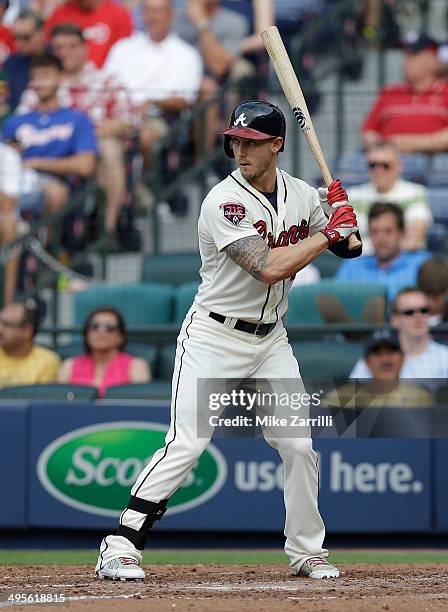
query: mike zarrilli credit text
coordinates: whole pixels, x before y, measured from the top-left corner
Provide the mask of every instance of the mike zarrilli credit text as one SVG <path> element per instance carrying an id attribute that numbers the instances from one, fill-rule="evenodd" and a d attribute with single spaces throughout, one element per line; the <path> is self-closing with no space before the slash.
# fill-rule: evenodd
<path id="1" fill-rule="evenodd" d="M 333 424 L 333 417 L 327 415 L 315 417 L 311 417 L 303 418 L 296 414 L 293 414 L 286 417 L 279 417 L 272 415 L 264 415 L 244 416 L 240 415 L 232 417 L 221 417 L 217 415 L 213 415 L 209 417 L 209 424 L 213 427 L 251 427 L 256 426 L 279 427 L 331 427 Z"/>

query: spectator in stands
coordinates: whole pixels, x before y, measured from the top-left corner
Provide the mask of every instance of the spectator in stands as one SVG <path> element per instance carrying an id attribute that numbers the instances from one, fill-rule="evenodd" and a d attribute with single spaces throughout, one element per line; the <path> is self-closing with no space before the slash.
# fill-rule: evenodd
<path id="1" fill-rule="evenodd" d="M 34 344 L 34 339 L 38 329 L 38 310 L 34 300 L 28 300 L 24 303 L 12 303 L 4 307 L 0 312 L 0 387 L 50 383 L 55 381 L 60 361 L 56 353 L 48 349 Z"/>
<path id="2" fill-rule="evenodd" d="M 368 217 L 369 232 L 375 254 L 351 260 L 345 260 L 339 268 L 334 278 L 340 281 L 359 283 L 379 283 L 385 285 L 389 300 L 393 299 L 399 290 L 416 283 L 418 270 L 421 264 L 431 256 L 427 251 L 403 252 L 401 246 L 404 234 L 404 220 L 403 211 L 398 206 L 388 203 L 375 203 L 370 210 Z"/>
<path id="3" fill-rule="evenodd" d="M 62 78 L 58 92 L 58 98 L 61 106 L 77 109 L 87 114 L 95 128 L 100 153 L 97 174 L 98 181 L 106 196 L 105 228 L 108 235 L 113 236 L 115 232 L 119 211 L 125 196 L 126 181 L 124 155 L 126 140 L 132 133 L 134 118 L 133 106 L 128 93 L 114 77 L 107 74 L 105 70 L 96 68 L 95 64 L 87 59 L 87 45 L 80 28 L 73 24 L 61 24 L 54 28 L 51 39 L 52 50 L 63 66 Z M 17 112 L 22 114 L 35 110 L 38 100 L 36 92 L 29 88 L 23 94 Z"/>
<path id="4" fill-rule="evenodd" d="M 140 139 L 145 170 L 150 167 L 152 148 L 155 142 L 167 132 L 167 119 L 175 117 L 196 100 L 202 77 L 202 62 L 199 53 L 190 45 L 181 40 L 172 30 L 173 12 L 171 0 L 144 0 L 143 15 L 146 31 L 137 33 L 130 37 L 115 44 L 108 57 L 106 67 L 110 73 L 115 74 L 124 84 L 131 93 L 134 104 L 138 107 L 142 122 L 140 133 Z"/>
<path id="5" fill-rule="evenodd" d="M 391 316 L 391 324 L 398 332 L 400 344 L 405 357 L 400 373 L 400 378 L 423 379 L 448 379 L 448 347 L 434 342 L 431 337 L 429 323 L 429 305 L 425 294 L 415 287 L 408 287 L 399 291 L 392 305 Z M 360 359 L 350 374 L 350 378 L 372 378 L 372 373 L 364 359 Z"/>
<path id="6" fill-rule="evenodd" d="M 6 144 L 0 143 L 0 248 L 15 239 L 17 234 L 17 200 L 20 192 L 21 172 L 22 170 L 20 157 L 14 149 Z M 18 256 L 11 253 L 5 263 L 4 272 L 3 303 L 8 304 L 13 301 L 17 278 L 17 274 Z"/>
<path id="7" fill-rule="evenodd" d="M 60 368 L 58 376 L 58 382 L 62 383 L 81 384 L 95 386 L 98 390 L 100 397 L 104 395 L 109 386 L 137 383 L 146 383 L 150 381 L 151 375 L 147 362 L 143 359 L 132 356 L 123 351 L 127 341 L 127 333 L 124 321 L 119 311 L 110 307 L 101 307 L 90 313 L 85 322 L 83 332 L 85 351 L 84 355 L 64 360 Z"/>
<path id="8" fill-rule="evenodd" d="M 179 37 L 200 51 L 204 64 L 205 74 L 202 80 L 199 92 L 199 102 L 205 102 L 216 97 L 220 84 L 227 80 L 236 81 L 245 76 L 253 74 L 254 69 L 249 62 L 241 57 L 243 41 L 248 33 L 248 24 L 246 19 L 237 13 L 221 7 L 220 0 L 186 0 L 184 12 L 179 15 L 174 25 L 174 29 Z M 219 113 L 220 109 L 218 104 L 212 104 L 207 107 L 205 122 L 205 148 L 208 152 L 214 147 L 217 134 L 219 130 Z M 197 131 L 201 129 L 203 125 L 197 125 Z M 201 147 L 198 147 L 198 153 L 201 154 Z M 198 138 L 203 136 L 199 133 Z"/>
<path id="9" fill-rule="evenodd" d="M 199 49 L 201 53 L 206 74 L 219 82 L 231 74 L 241 54 L 241 45 L 248 32 L 248 23 L 244 17 L 220 6 L 220 0 L 187 0 L 185 4 L 185 12 L 180 14 L 175 24 L 174 29 L 180 37 L 191 45 Z"/>
<path id="10" fill-rule="evenodd" d="M 0 66 L 2 66 L 5 61 L 10 54 L 15 51 L 15 42 L 13 36 L 9 27 L 3 23 L 3 19 L 9 5 L 9 0 L 0 0 Z"/>
<path id="11" fill-rule="evenodd" d="M 427 231 L 432 222 L 432 214 L 428 204 L 426 188 L 422 185 L 401 179 L 402 165 L 396 147 L 390 142 L 382 142 L 374 145 L 367 151 L 367 161 L 369 169 L 370 182 L 351 188 L 349 192 L 350 200 L 357 214 L 358 224 L 363 240 L 363 255 L 372 255 L 373 249 L 368 230 L 368 213 L 373 203 L 378 202 L 389 202 L 399 206 L 403 212 L 405 224 L 403 239 L 401 245 L 402 251 L 414 251 L 425 248 Z"/>
<path id="12" fill-rule="evenodd" d="M 41 15 L 45 20 L 51 15 L 57 6 L 61 4 L 61 0 L 27 0 L 27 7 L 35 11 Z"/>
<path id="13" fill-rule="evenodd" d="M 422 264 L 418 272 L 417 285 L 420 290 L 424 293 L 428 302 L 429 312 L 429 325 L 432 327 L 444 322 L 448 322 L 448 259 L 440 257 L 433 257 Z"/>
<path id="14" fill-rule="evenodd" d="M 16 51 L 9 56 L 5 62 L 3 68 L 8 84 L 10 92 L 9 104 L 13 111 L 18 104 L 21 96 L 28 84 L 30 76 L 30 70 L 32 59 L 39 56 L 45 52 L 44 23 L 41 17 L 36 13 L 29 9 L 24 9 L 19 14 L 13 25 L 13 35 L 16 45 Z"/>
<path id="15" fill-rule="evenodd" d="M 446 111 L 448 104 L 448 83 L 437 76 L 437 44 L 424 33 L 410 32 L 404 40 L 404 71 L 406 80 L 404 84 L 384 87 L 363 124 L 363 142 L 368 147 L 381 140 L 389 140 L 395 144 L 401 153 L 433 153 L 448 150 L 448 115 Z"/>
<path id="16" fill-rule="evenodd" d="M 79 111 L 60 107 L 58 92 L 62 74 L 62 66 L 59 60 L 51 55 L 43 55 L 33 59 L 31 71 L 31 88 L 35 91 L 39 101 L 36 110 L 20 116 L 12 116 L 4 124 L 3 139 L 17 148 L 21 154 L 24 166 L 27 170 L 22 179 L 20 205 L 21 211 L 30 210 L 37 214 L 41 214 L 44 203 L 46 213 L 53 213 L 62 207 L 68 200 L 71 188 L 77 181 L 91 176 L 95 170 L 97 147 L 94 131 L 91 122 L 85 114 Z"/>
<path id="17" fill-rule="evenodd" d="M 404 362 L 404 355 L 396 330 L 383 330 L 372 333 L 366 344 L 364 355 L 364 363 L 371 375 L 371 380 L 361 385 L 350 382 L 335 389 L 323 397 L 323 405 L 350 408 L 379 407 L 401 407 L 405 408 L 428 407 L 434 403 L 433 397 L 429 391 L 414 383 L 400 382 L 400 375 Z"/>
<path id="18" fill-rule="evenodd" d="M 220 0 L 223 7 L 236 12 L 245 17 L 249 25 L 249 33 L 242 43 L 242 51 L 246 54 L 252 54 L 261 52 L 264 54 L 265 48 L 259 33 L 268 27 L 272 26 L 275 22 L 274 11 L 274 0 Z"/>
<path id="19" fill-rule="evenodd" d="M 103 65 L 112 46 L 118 41 L 131 35 L 133 30 L 131 16 L 126 8 L 112 0 L 68 0 L 56 8 L 46 23 L 46 33 L 49 41 L 54 27 L 63 23 L 72 23 L 78 25 L 82 30 L 89 47 L 89 59 L 99 67 Z"/>

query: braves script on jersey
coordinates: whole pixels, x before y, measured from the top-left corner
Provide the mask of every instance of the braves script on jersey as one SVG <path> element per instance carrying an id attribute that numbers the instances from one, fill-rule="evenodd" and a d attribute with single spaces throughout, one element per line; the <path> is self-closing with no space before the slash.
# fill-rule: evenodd
<path id="1" fill-rule="evenodd" d="M 195 302 L 205 309 L 227 316 L 265 323 L 277 322 L 287 310 L 287 295 L 293 280 L 285 280 L 272 285 L 267 285 L 255 279 L 227 256 L 223 249 L 233 242 L 242 238 L 259 234 L 272 248 L 297 244 L 301 240 L 313 235 L 326 226 L 326 218 L 320 205 L 317 191 L 306 183 L 293 177 L 281 170 L 277 170 L 277 213 L 265 196 L 251 186 L 243 177 L 238 169 L 212 189 L 204 201 L 199 220 L 199 246 L 203 264 L 201 270 L 202 282 Z"/>

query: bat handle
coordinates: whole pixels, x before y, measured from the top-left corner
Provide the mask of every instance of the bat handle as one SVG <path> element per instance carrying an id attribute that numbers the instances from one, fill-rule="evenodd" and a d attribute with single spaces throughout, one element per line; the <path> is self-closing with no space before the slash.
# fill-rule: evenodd
<path id="1" fill-rule="evenodd" d="M 348 249 L 351 250 L 355 250 L 361 247 L 362 247 L 362 242 L 353 234 L 351 234 L 348 239 Z"/>

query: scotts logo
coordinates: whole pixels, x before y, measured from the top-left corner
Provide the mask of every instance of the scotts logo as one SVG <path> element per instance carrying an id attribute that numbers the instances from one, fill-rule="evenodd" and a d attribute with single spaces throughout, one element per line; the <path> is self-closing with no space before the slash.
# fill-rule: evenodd
<path id="1" fill-rule="evenodd" d="M 223 211 L 224 217 L 231 223 L 237 227 L 245 217 L 246 213 L 245 207 L 241 203 L 237 202 L 226 202 L 220 205 L 220 207 Z"/>
<path id="2" fill-rule="evenodd" d="M 110 423 L 102 423 L 72 431 L 56 439 L 43 450 L 37 462 L 37 475 L 43 487 L 56 499 L 79 510 L 105 516 L 118 516 L 128 503 L 131 487 L 142 469 L 150 460 L 154 452 L 164 444 L 167 427 L 161 424 L 136 421 L 121 421 Z M 168 505 L 168 514 L 182 512 L 204 503 L 218 492 L 226 481 L 227 467 L 225 459 L 216 447 L 209 445 L 181 486 L 172 497 Z"/>

